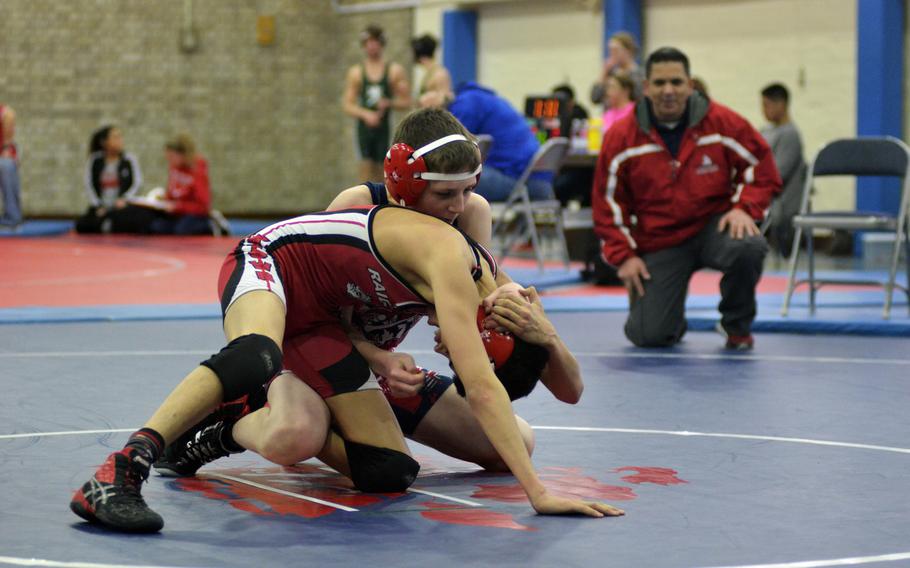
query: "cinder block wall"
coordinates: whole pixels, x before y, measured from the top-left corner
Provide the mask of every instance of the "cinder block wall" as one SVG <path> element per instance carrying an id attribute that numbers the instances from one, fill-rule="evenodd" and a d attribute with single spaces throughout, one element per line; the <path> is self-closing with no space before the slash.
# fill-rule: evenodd
<path id="1" fill-rule="evenodd" d="M 383 26 L 389 38 L 386 55 L 410 68 L 411 12 L 404 10 L 352 15 L 335 15 L 329 0 L 194 0 L 190 3 L 200 47 L 190 54 L 178 49 L 187 4 L 182 0 L 4 0 L 2 6 L 3 32 L 0 36 L 0 101 L 16 109 L 24 205 L 27 216 L 75 215 L 86 207 L 82 180 L 89 136 L 94 129 L 111 122 L 123 128 L 127 149 L 138 156 L 148 188 L 165 183 L 166 171 L 162 147 L 166 139 L 178 131 L 190 132 L 210 164 L 214 205 L 231 215 L 289 214 L 322 209 L 341 188 L 357 183 L 352 121 L 343 113 L 339 102 L 346 68 L 362 58 L 357 34 L 371 21 Z M 257 17 L 262 15 L 275 17 L 275 44 L 263 47 L 257 43 Z"/>

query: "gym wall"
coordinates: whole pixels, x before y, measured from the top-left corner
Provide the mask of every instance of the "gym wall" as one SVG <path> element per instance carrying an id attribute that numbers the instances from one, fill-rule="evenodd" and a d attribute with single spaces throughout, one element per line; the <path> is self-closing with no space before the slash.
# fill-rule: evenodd
<path id="1" fill-rule="evenodd" d="M 371 21 L 382 25 L 390 39 L 386 54 L 410 67 L 411 10 L 341 16 L 335 14 L 328 0 L 4 0 L 1 13 L 4 31 L 0 36 L 0 102 L 12 106 L 17 114 L 17 141 L 21 151 L 22 199 L 27 216 L 74 215 L 86 209 L 83 175 L 90 133 L 102 124 L 115 123 L 123 128 L 126 148 L 139 157 L 147 189 L 166 182 L 163 142 L 176 132 L 187 131 L 194 137 L 201 153 L 209 160 L 214 206 L 232 215 L 292 214 L 324 208 L 340 189 L 356 183 L 352 120 L 342 113 L 340 102 L 346 68 L 362 58 L 357 34 Z M 188 4 L 198 36 L 198 49 L 190 53 L 181 52 L 178 43 Z M 275 44 L 262 47 L 257 41 L 257 20 L 260 15 L 275 16 Z"/>
<path id="2" fill-rule="evenodd" d="M 0 34 L 0 102 L 14 106 L 18 116 L 17 138 L 22 154 L 23 200 L 27 215 L 74 215 L 86 207 L 82 178 L 89 134 L 107 122 L 123 127 L 128 150 L 139 156 L 148 188 L 164 183 L 166 173 L 162 145 L 171 134 L 184 130 L 195 136 L 199 149 L 210 160 L 214 205 L 231 215 L 291 214 L 323 208 L 341 188 L 357 183 L 353 144 L 353 121 L 342 113 L 340 102 L 346 68 L 361 58 L 357 34 L 370 21 L 384 26 L 388 35 L 387 56 L 413 70 L 408 40 L 416 33 L 440 33 L 442 11 L 457 8 L 478 10 L 478 78 L 520 107 L 526 93 L 544 91 L 565 80 L 574 86 L 580 102 L 592 109 L 587 92 L 600 71 L 603 22 L 598 0 L 479 0 L 469 3 L 424 0 L 415 8 L 347 15 L 337 14 L 329 0 L 4 0 L 3 9 L 4 34 Z M 662 45 L 677 45 L 690 55 L 694 73 L 706 80 L 712 96 L 761 126 L 759 90 L 770 81 L 782 81 L 791 89 L 793 117 L 803 132 L 807 158 L 827 139 L 855 134 L 856 104 L 856 0 L 644 0 L 644 52 Z M 184 54 L 177 45 L 189 3 L 200 48 Z M 835 181 L 828 195 L 831 207 L 851 207 L 854 199 L 851 182 Z M 269 47 L 257 44 L 257 17 L 275 16 L 275 43 Z M 895 69 L 895 78 L 910 88 L 907 72 Z M 340 5 L 368 4 L 366 0 L 341 0 Z"/>

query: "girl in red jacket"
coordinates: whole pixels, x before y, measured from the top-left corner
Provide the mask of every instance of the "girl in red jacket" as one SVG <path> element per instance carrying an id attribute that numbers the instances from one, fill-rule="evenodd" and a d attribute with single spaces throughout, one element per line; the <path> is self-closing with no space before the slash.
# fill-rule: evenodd
<path id="1" fill-rule="evenodd" d="M 151 232 L 157 234 L 173 234 L 182 235 L 211 234 L 209 219 L 211 204 L 207 161 L 202 156 L 196 153 L 195 144 L 188 134 L 180 134 L 166 144 L 165 149 L 169 166 L 167 187 L 164 197 L 164 214 L 153 220 L 151 224 Z"/>

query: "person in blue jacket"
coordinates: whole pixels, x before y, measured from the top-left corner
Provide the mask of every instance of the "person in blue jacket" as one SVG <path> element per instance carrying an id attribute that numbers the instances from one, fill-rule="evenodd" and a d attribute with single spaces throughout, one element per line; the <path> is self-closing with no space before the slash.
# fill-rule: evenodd
<path id="1" fill-rule="evenodd" d="M 473 82 L 466 82 L 458 85 L 454 93 L 441 94 L 437 97 L 420 101 L 426 106 L 445 106 L 474 135 L 487 134 L 493 137 L 491 149 L 483 165 L 483 172 L 474 191 L 489 201 L 505 201 L 512 191 L 518 179 L 530 162 L 540 145 L 525 118 L 507 100 L 496 94 L 493 90 Z M 543 171 L 531 175 L 527 187 L 531 199 L 548 199 L 553 197 L 552 175 Z"/>

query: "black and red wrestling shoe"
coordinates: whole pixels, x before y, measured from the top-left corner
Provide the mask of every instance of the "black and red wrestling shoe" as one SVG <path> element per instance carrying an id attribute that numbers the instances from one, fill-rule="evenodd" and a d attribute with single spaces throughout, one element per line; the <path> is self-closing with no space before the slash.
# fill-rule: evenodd
<path id="1" fill-rule="evenodd" d="M 109 455 L 105 462 L 96 472 L 94 476 L 75 492 L 70 503 L 71 510 L 83 519 L 118 531 L 134 533 L 151 533 L 160 531 L 164 524 L 162 517 L 148 507 L 141 495 L 141 484 L 148 477 L 149 465 L 139 451 L 133 448 L 125 448 Z"/>

